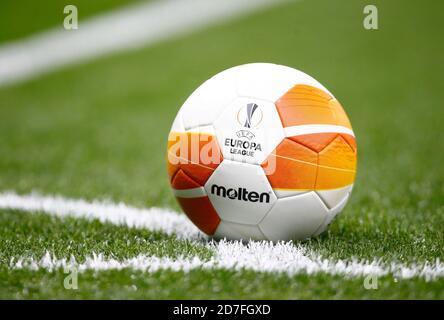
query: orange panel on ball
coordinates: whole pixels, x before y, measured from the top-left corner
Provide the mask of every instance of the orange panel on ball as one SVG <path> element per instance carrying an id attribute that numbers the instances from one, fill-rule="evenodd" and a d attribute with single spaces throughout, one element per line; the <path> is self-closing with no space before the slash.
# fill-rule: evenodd
<path id="1" fill-rule="evenodd" d="M 321 151 L 337 137 L 339 135 L 336 133 L 316 133 L 312 134 L 306 134 L 292 137 L 288 138 L 298 143 L 303 145 L 312 150 L 318 153 L 319 152 Z"/>
<path id="2" fill-rule="evenodd" d="M 171 132 L 169 138 L 168 143 L 167 168 L 170 179 L 172 179 L 178 170 L 183 170 L 191 179 L 195 181 L 202 187 L 213 172 L 223 159 L 215 136 L 210 134 L 202 133 L 194 133 L 190 132 L 182 133 Z"/>
<path id="3" fill-rule="evenodd" d="M 356 173 L 356 169 L 357 155 L 355 150 L 353 150 L 349 143 L 339 134 L 334 140 L 319 153 L 319 165 L 316 183 L 316 189 L 321 190 L 339 188 L 352 184 L 354 181 Z"/>
<path id="4" fill-rule="evenodd" d="M 356 142 L 354 137 L 348 134 L 340 133 L 315 133 L 311 134 L 307 134 L 290 137 L 288 138 L 311 149 L 319 153 L 324 149 L 331 143 L 339 136 L 340 136 L 349 144 L 353 151 L 356 151 Z"/>
<path id="5" fill-rule="evenodd" d="M 355 137 L 352 136 L 347 134 L 341 134 L 341 135 L 346 141 L 350 146 L 355 153 L 357 150 L 357 145 Z"/>
<path id="6" fill-rule="evenodd" d="M 174 176 L 171 182 L 171 186 L 175 189 L 182 190 L 187 189 L 191 189 L 201 187 L 201 185 L 200 185 L 192 179 L 186 174 L 184 173 L 182 169 L 179 169 L 175 175 Z"/>
<path id="7" fill-rule="evenodd" d="M 304 190 L 313 190 L 315 185 L 317 166 L 317 154 L 311 150 L 304 146 L 288 139 L 284 139 L 262 165 L 266 173 L 268 179 L 273 189 Z"/>
<path id="8" fill-rule="evenodd" d="M 212 205 L 208 197 L 206 195 L 205 197 L 191 198 L 184 198 L 176 197 L 181 207 L 191 221 L 200 229 L 209 235 L 213 235 L 216 229 L 220 222 L 220 219 L 216 211 Z"/>
<path id="9" fill-rule="evenodd" d="M 279 114 L 284 127 L 313 124 L 326 124 L 344 126 L 351 129 L 351 125 L 343 109 L 338 101 L 322 90 L 308 85 L 296 85 L 275 102 Z"/>

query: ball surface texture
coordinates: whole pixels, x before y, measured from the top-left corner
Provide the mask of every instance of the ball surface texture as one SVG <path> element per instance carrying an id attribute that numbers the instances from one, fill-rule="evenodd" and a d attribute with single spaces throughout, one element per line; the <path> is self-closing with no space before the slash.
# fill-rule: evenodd
<path id="1" fill-rule="evenodd" d="M 317 235 L 324 231 L 338 213 L 342 211 L 350 196 L 356 174 L 357 150 L 355 137 L 349 120 L 343 108 L 330 92 L 317 81 L 305 73 L 289 67 L 265 63 L 252 63 L 231 68 L 217 74 L 198 87 L 185 102 L 175 118 L 168 139 L 167 164 L 171 187 L 181 207 L 193 223 L 205 233 L 216 238 L 283 241 L 290 240 L 303 240 Z"/>

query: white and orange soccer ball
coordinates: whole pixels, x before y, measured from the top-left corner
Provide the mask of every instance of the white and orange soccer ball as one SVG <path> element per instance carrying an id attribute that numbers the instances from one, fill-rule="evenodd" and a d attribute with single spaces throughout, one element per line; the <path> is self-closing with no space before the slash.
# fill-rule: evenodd
<path id="1" fill-rule="evenodd" d="M 349 199 L 356 173 L 357 150 L 355 138 L 349 119 L 340 104 L 329 91 L 309 75 L 295 69 L 279 65 L 263 63 L 256 63 L 233 67 L 218 74 L 205 82 L 191 94 L 179 111 L 170 131 L 168 146 L 168 173 L 173 191 L 181 207 L 193 223 L 205 233 L 216 238 L 267 240 L 302 240 L 319 234 L 325 230 L 335 216 L 342 210 Z"/>

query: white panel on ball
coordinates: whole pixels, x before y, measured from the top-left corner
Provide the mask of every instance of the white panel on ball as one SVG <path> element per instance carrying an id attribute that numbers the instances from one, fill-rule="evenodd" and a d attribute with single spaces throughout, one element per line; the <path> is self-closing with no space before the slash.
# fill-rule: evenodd
<path id="1" fill-rule="evenodd" d="M 224 158 L 230 160 L 255 164 L 261 164 L 271 153 L 284 138 L 284 132 L 279 115 L 274 104 L 264 100 L 249 98 L 237 98 L 227 106 L 222 113 L 214 123 L 217 138 L 223 154 Z"/>
<path id="2" fill-rule="evenodd" d="M 320 234 L 326 230 L 328 226 L 333 220 L 344 208 L 347 203 L 350 196 L 350 191 L 334 208 L 330 209 L 327 216 L 325 220 L 318 230 L 315 232 L 314 236 L 316 236 Z"/>
<path id="3" fill-rule="evenodd" d="M 244 65 L 242 67 L 238 72 L 237 85 L 238 94 L 241 96 L 254 97 L 267 100 L 271 102 L 275 102 L 289 90 L 294 86 L 298 84 L 304 84 L 313 86 L 322 89 L 329 93 L 329 91 L 316 80 L 303 72 L 292 68 L 280 65 L 267 63 L 253 63 Z"/>
<path id="4" fill-rule="evenodd" d="M 235 99 L 237 95 L 236 86 L 236 68 L 232 68 L 221 72 L 205 82 L 195 90 L 185 102 L 180 111 L 182 114 L 182 120 L 186 129 L 206 125 L 212 124 L 216 118 L 220 115 L 225 106 Z"/>
<path id="5" fill-rule="evenodd" d="M 274 191 L 278 199 L 294 196 L 306 193 L 312 191 L 308 191 L 304 190 L 302 191 L 296 190 L 288 190 L 274 189 Z"/>
<path id="6" fill-rule="evenodd" d="M 324 202 L 327 206 L 328 208 L 332 208 L 338 205 L 338 203 L 342 200 L 351 192 L 353 185 L 350 185 L 345 187 L 336 189 L 328 190 L 324 190 L 316 191 L 320 197 Z"/>
<path id="7" fill-rule="evenodd" d="M 213 126 L 211 125 L 208 125 L 204 126 L 200 126 L 194 127 L 185 131 L 189 132 L 198 133 L 206 134 L 215 135 L 215 130 Z"/>
<path id="8" fill-rule="evenodd" d="M 247 224 L 257 224 L 267 213 L 277 199 L 266 177 L 264 172 L 260 166 L 255 165 L 223 160 L 206 183 L 204 187 L 213 206 L 222 220 L 238 223 Z"/>
<path id="9" fill-rule="evenodd" d="M 267 240 L 263 234 L 260 230 L 257 225 L 248 225 L 223 221 L 221 221 L 218 226 L 215 232 L 214 237 L 218 239 L 226 238 L 230 240 Z"/>
<path id="10" fill-rule="evenodd" d="M 315 192 L 311 192 L 300 195 L 279 199 L 264 219 L 260 222 L 259 227 L 267 238 L 273 241 L 286 240 L 302 240 L 310 237 L 321 226 L 328 214 L 328 210 Z"/>

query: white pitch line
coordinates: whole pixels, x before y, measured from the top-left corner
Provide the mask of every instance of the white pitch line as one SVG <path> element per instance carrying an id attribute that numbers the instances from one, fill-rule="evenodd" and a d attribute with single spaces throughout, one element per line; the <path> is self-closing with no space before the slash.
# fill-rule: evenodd
<path id="1" fill-rule="evenodd" d="M 398 279 L 410 279 L 416 277 L 431 281 L 444 277 L 444 264 L 438 261 L 434 264 L 412 265 L 392 264 L 386 265 L 376 262 L 361 262 L 354 260 L 347 261 L 341 260 L 334 261 L 310 255 L 300 246 L 296 246 L 291 243 L 251 242 L 247 245 L 237 242 L 219 241 L 221 242 L 209 242 L 207 246 L 215 251 L 215 256 L 208 260 L 203 260 L 196 256 L 189 258 L 185 257 L 173 258 L 141 255 L 120 261 L 112 258 L 105 258 L 103 254 L 94 254 L 86 258 L 83 263 L 77 263 L 74 258 L 66 259 L 58 259 L 48 252 L 39 260 L 28 258 L 13 259 L 8 266 L 12 269 L 22 269 L 35 270 L 44 269 L 49 271 L 70 266 L 75 266 L 79 272 L 111 270 L 131 269 L 146 272 L 155 272 L 161 270 L 183 271 L 188 272 L 194 270 L 221 270 L 250 271 L 270 273 L 279 273 L 291 276 L 299 274 L 314 274 L 323 273 L 331 275 L 339 275 L 348 278 L 367 276 L 382 276 L 391 275 Z"/>
<path id="2" fill-rule="evenodd" d="M 310 252 L 301 245 L 296 245 L 290 242 L 284 243 L 259 242 L 251 241 L 247 243 L 222 241 L 216 242 L 206 242 L 207 247 L 215 252 L 214 256 L 207 262 L 196 257 L 181 257 L 177 259 L 140 255 L 122 261 L 106 258 L 102 255 L 93 255 L 86 258 L 85 262 L 76 265 L 80 271 L 91 270 L 123 269 L 128 268 L 149 272 L 166 269 L 188 271 L 195 269 L 207 269 L 250 270 L 259 272 L 282 273 L 290 276 L 301 273 L 313 274 L 318 273 L 323 273 L 353 277 L 372 275 L 378 276 L 389 275 L 403 279 L 418 277 L 430 280 L 444 277 L 444 263 L 439 261 L 408 265 L 396 263 L 385 263 L 380 261 L 336 260 L 325 259 L 315 253 Z M 164 232 L 168 234 L 176 234 L 179 238 L 193 240 L 204 237 L 187 219 L 184 215 L 160 208 L 140 209 L 128 206 L 122 203 L 118 204 L 100 201 L 87 202 L 83 200 L 73 200 L 60 197 L 42 196 L 37 194 L 25 195 L 18 195 L 12 192 L 0 193 L 0 209 L 13 209 L 28 212 L 41 212 L 60 217 L 68 216 L 83 218 L 95 218 L 101 221 L 120 225 Z M 71 264 L 72 259 L 59 259 L 48 253 L 39 260 L 22 257 L 18 257 L 9 263 L 11 268 L 45 269 L 50 270 L 63 267 Z"/>
<path id="3" fill-rule="evenodd" d="M 130 206 L 123 203 L 113 203 L 109 201 L 96 201 L 88 202 L 84 200 L 67 199 L 59 196 L 43 196 L 36 193 L 25 195 L 18 195 L 12 192 L 0 193 L 0 209 L 11 209 L 20 210 L 32 213 L 42 212 L 59 217 L 63 217 L 67 216 L 80 218 L 93 219 L 97 219 L 102 222 L 136 228 L 147 229 L 153 231 L 159 231 L 169 235 L 175 235 L 179 238 L 184 239 L 195 240 L 206 236 L 193 225 L 184 214 L 180 214 L 171 210 L 155 207 L 147 209 L 142 209 Z"/>
<path id="4" fill-rule="evenodd" d="M 71 64 L 83 61 L 106 54 L 148 45 L 175 36 L 196 30 L 196 29 L 282 2 L 282 0 L 250 0 L 246 1 L 232 0 L 215 1 L 207 0 L 163 0 L 137 4 L 92 18 L 86 21 L 79 20 L 79 29 L 69 31 L 62 29 L 61 25 L 55 29 L 38 34 L 22 40 L 0 46 L 0 86 L 28 79 L 43 73 Z M 82 8 L 78 7 L 80 19 L 82 15 Z M 60 24 L 64 17 L 60 11 Z"/>

